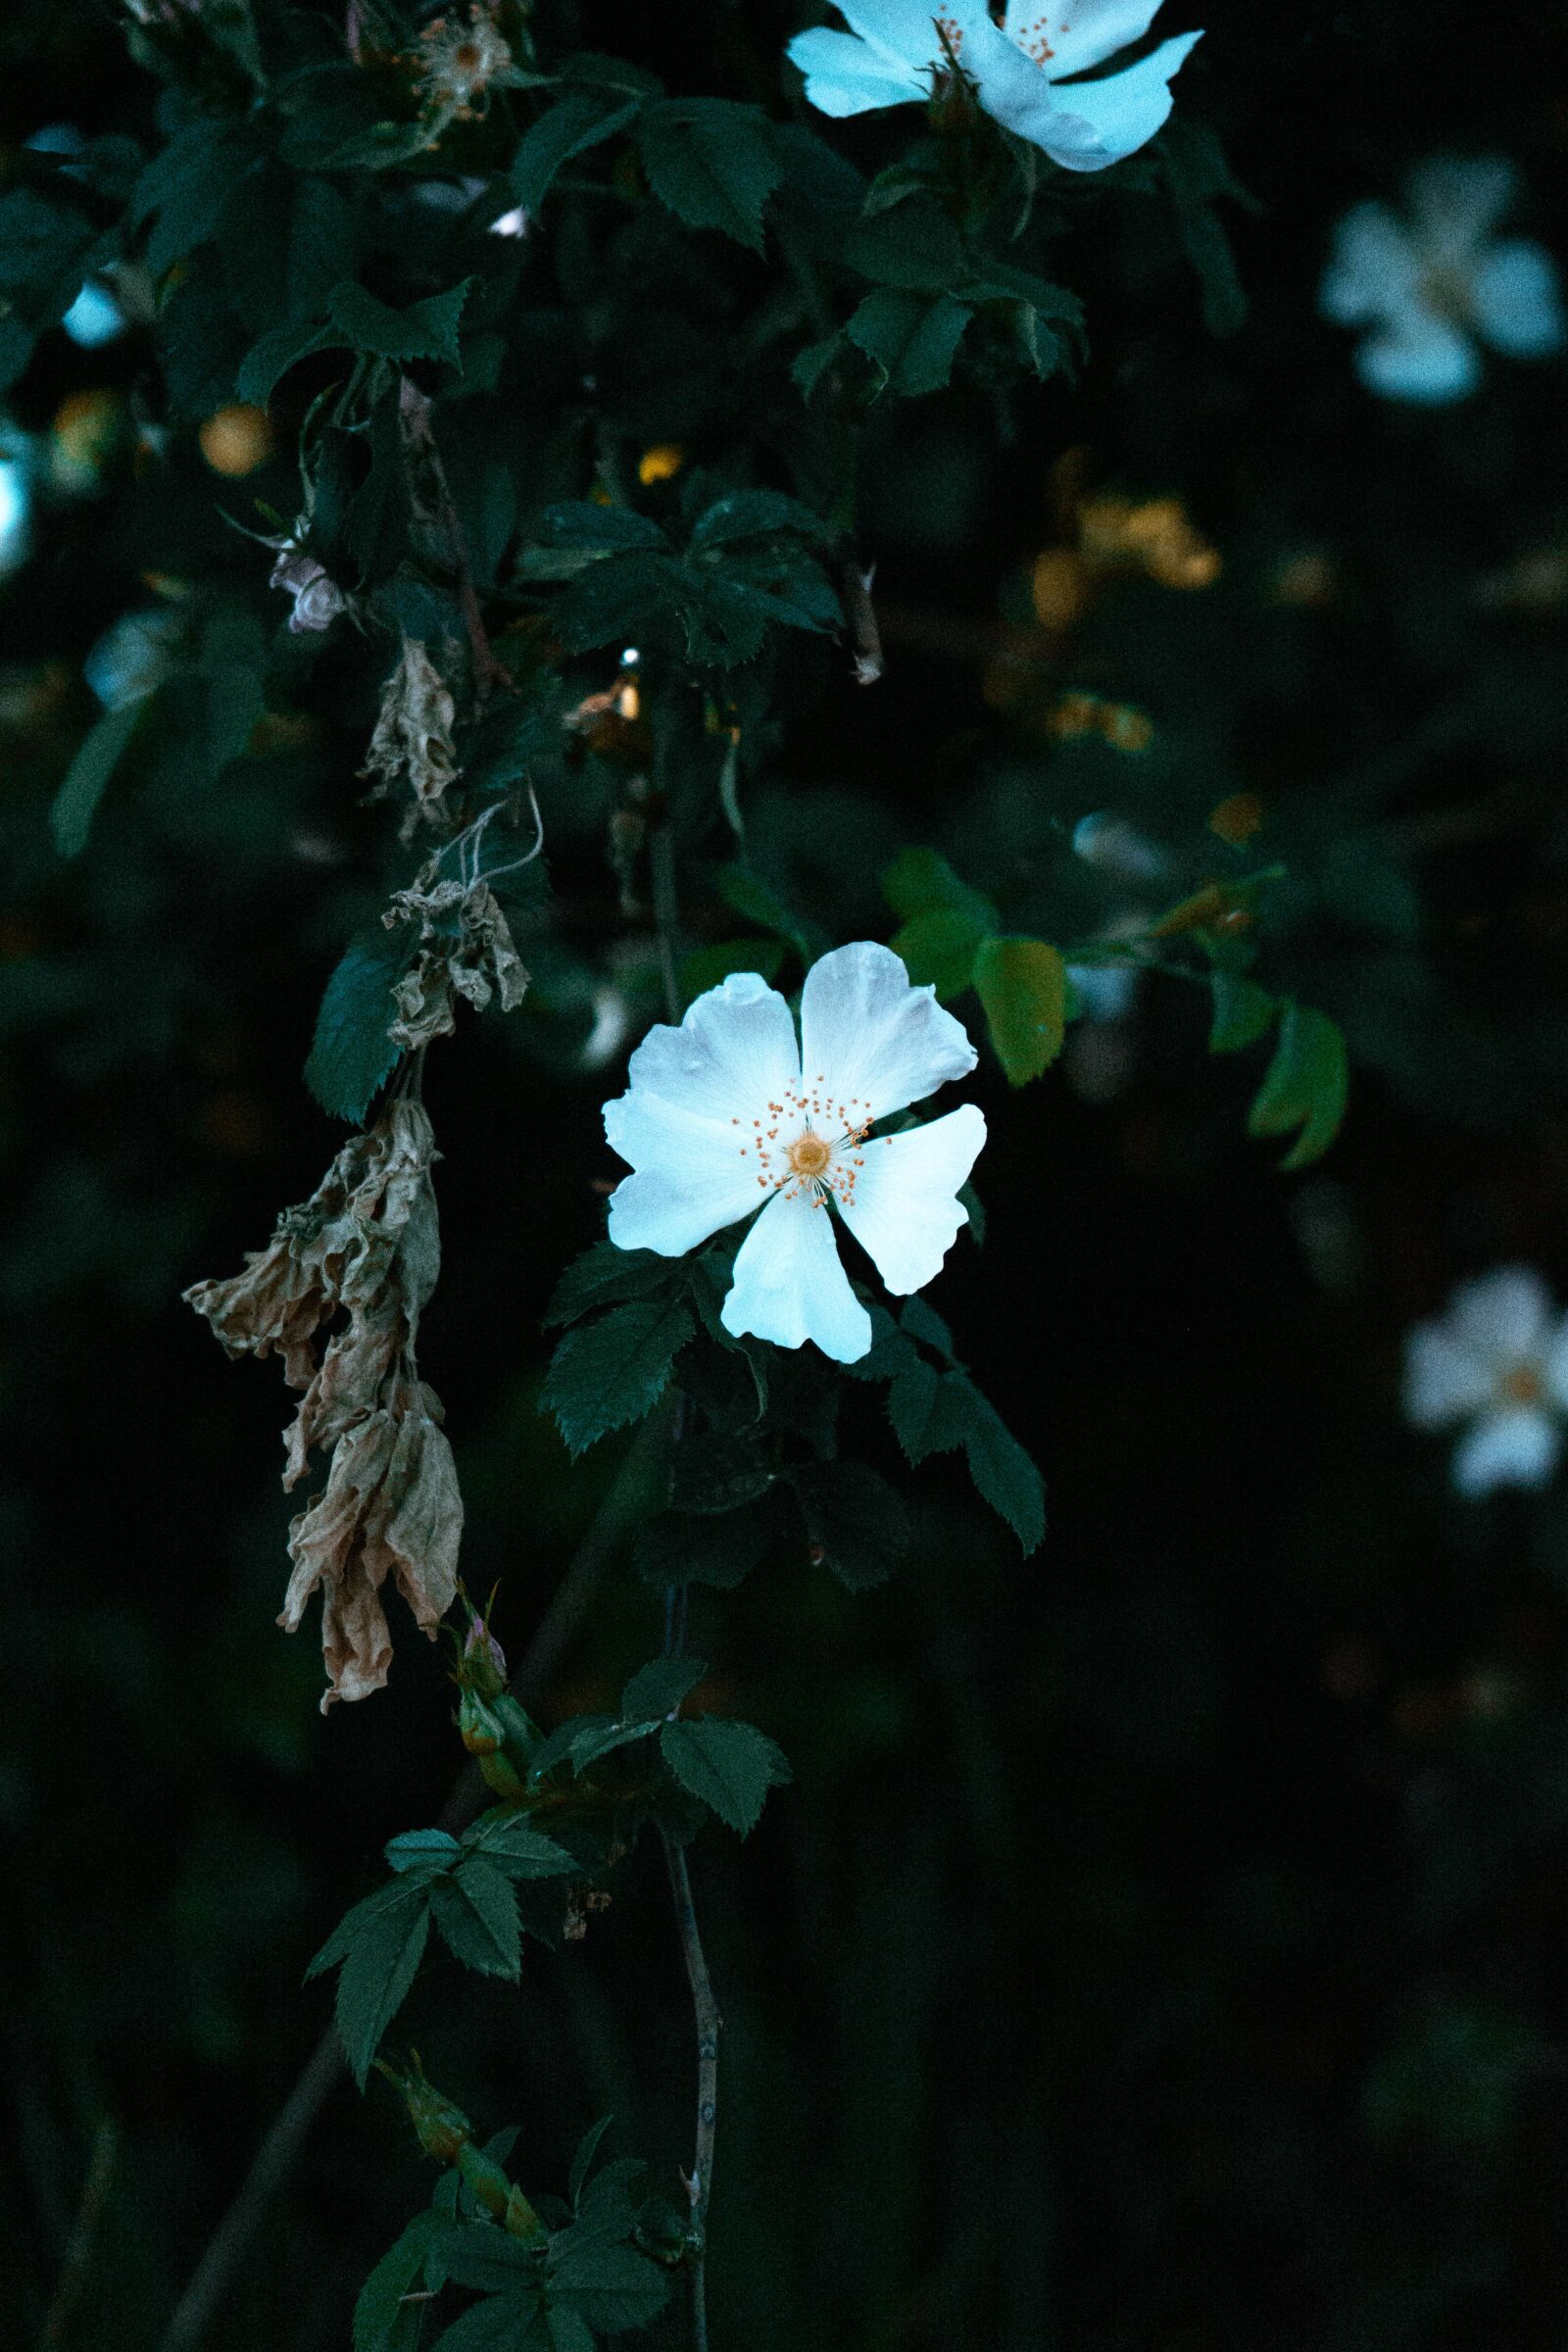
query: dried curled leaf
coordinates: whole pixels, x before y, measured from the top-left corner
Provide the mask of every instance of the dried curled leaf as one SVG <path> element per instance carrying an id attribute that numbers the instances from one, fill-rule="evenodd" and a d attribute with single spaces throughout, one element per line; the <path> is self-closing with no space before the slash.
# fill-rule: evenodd
<path id="1" fill-rule="evenodd" d="M 305 1392 L 288 1432 L 285 1489 L 305 1475 L 313 1448 L 332 1449 L 326 1487 L 292 1524 L 289 1549 L 295 1565 L 281 1622 L 292 1632 L 316 1588 L 323 1592 L 323 1648 L 331 1685 L 325 1698 L 362 1696 L 385 1683 L 392 1645 L 378 1592 L 390 1572 L 422 1630 L 431 1635 L 453 1598 L 464 1511 L 436 1396 L 417 1379 L 415 1349 L 418 1320 L 439 1273 L 439 1228 L 430 1171 L 437 1153 L 422 1105 L 405 1097 L 393 1099 L 375 1127 L 346 1144 L 312 1200 L 283 1213 L 268 1250 L 252 1254 L 241 1276 L 193 1286 L 185 1295 L 231 1355 L 280 1353 L 289 1385 Z"/>
<path id="2" fill-rule="evenodd" d="M 390 1039 L 409 1050 L 454 1031 L 456 997 L 460 996 L 482 1010 L 496 995 L 505 1011 L 521 1002 L 529 977 L 518 956 L 505 917 L 491 888 L 484 882 L 438 881 L 432 864 L 412 889 L 395 894 L 383 920 L 388 926 L 418 920 L 422 945 L 416 963 L 392 990 L 398 1015 L 389 1028 Z"/>
<path id="3" fill-rule="evenodd" d="M 460 772 L 452 735 L 455 701 L 421 641 L 405 638 L 399 662 L 387 680 L 362 777 L 372 780 L 371 799 L 387 797 L 406 779 L 414 798 L 400 827 L 402 839 L 409 840 L 421 820 L 438 827 L 446 824 L 445 794 Z"/>

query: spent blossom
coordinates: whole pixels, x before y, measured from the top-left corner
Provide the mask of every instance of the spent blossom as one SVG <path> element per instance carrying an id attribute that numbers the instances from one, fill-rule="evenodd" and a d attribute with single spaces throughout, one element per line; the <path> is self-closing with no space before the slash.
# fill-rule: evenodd
<path id="1" fill-rule="evenodd" d="M 802 996 L 800 1040 L 786 1000 L 754 973 L 736 973 L 693 1003 L 679 1027 L 656 1025 L 629 1060 L 629 1091 L 605 1106 L 607 1139 L 632 1169 L 610 1200 L 610 1239 L 619 1247 L 679 1255 L 761 1208 L 740 1248 L 721 1316 L 725 1329 L 795 1348 L 808 1340 L 838 1361 L 858 1361 L 871 1347 L 870 1315 L 852 1291 L 832 1231 L 833 1212 L 867 1252 L 890 1292 L 906 1296 L 932 1280 L 968 1214 L 956 1197 L 986 1137 L 984 1115 L 970 1103 L 904 1133 L 871 1137 L 872 1126 L 975 1067 L 976 1053 L 958 1020 L 937 1004 L 933 989 L 912 987 L 901 959 L 887 947 L 861 941 L 824 956 L 808 971 Z"/>
<path id="2" fill-rule="evenodd" d="M 1551 1479 L 1561 1451 L 1563 1416 L 1568 1415 L 1568 1318 L 1557 1309 L 1539 1274 L 1525 1266 L 1506 1266 L 1458 1285 L 1443 1316 L 1414 1328 L 1406 1340 L 1403 1390 L 1405 1415 L 1420 1430 L 1458 1430 L 1451 1465 L 1452 1481 L 1462 1494 L 1479 1495 L 1500 1486 L 1540 1487 Z"/>
<path id="3" fill-rule="evenodd" d="M 1067 171 L 1096 172 L 1137 151 L 1159 129 L 1171 111 L 1170 81 L 1201 34 L 1176 35 L 1130 65 L 1088 81 L 1072 78 L 1099 68 L 1148 33 L 1161 0 L 1009 0 L 1000 24 L 983 0 L 834 0 L 851 31 L 818 27 L 796 36 L 787 53 L 807 78 L 807 99 L 829 116 L 843 117 L 930 97 L 941 78 L 956 69 L 973 84 L 981 108 Z"/>

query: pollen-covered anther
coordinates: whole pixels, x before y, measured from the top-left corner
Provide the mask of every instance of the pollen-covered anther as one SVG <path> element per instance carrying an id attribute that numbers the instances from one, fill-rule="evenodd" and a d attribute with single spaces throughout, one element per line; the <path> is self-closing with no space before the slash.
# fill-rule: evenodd
<path id="1" fill-rule="evenodd" d="M 787 1148 L 790 1166 L 800 1176 L 812 1180 L 821 1178 L 829 1166 L 832 1158 L 832 1149 L 824 1137 L 809 1129 Z"/>

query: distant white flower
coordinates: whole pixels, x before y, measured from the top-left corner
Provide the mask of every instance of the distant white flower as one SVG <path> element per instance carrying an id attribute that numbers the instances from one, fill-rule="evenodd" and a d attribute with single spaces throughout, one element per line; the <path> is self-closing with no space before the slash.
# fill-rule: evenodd
<path id="1" fill-rule="evenodd" d="M 982 109 L 1069 171 L 1099 171 L 1143 147 L 1172 111 L 1169 82 L 1201 34 L 1193 32 L 1166 41 L 1136 63 L 1089 81 L 1065 80 L 1097 68 L 1147 33 L 1161 0 L 1007 0 L 1004 23 L 996 24 L 983 0 L 834 0 L 852 32 L 817 27 L 791 41 L 788 54 L 807 76 L 807 98 L 823 113 L 839 118 L 930 97 L 935 76 L 951 72 L 954 60 L 974 83 Z"/>
<path id="2" fill-rule="evenodd" d="M 29 487 L 26 466 L 19 458 L 0 458 L 0 578 L 19 567 L 27 555 L 29 540 Z"/>
<path id="3" fill-rule="evenodd" d="M 128 321 L 113 292 L 100 280 L 88 279 L 60 322 L 70 339 L 82 349 L 97 349 L 115 340 L 125 331 Z"/>
<path id="4" fill-rule="evenodd" d="M 1408 220 L 1379 202 L 1359 203 L 1340 221 L 1319 303 L 1326 316 L 1340 324 L 1371 328 L 1356 350 L 1356 370 L 1371 389 L 1388 397 L 1431 404 L 1462 399 L 1476 387 L 1482 370 L 1476 336 L 1508 357 L 1537 358 L 1558 351 L 1566 337 L 1555 264 L 1544 247 L 1530 240 L 1497 238 L 1492 232 L 1516 196 L 1516 173 L 1504 159 L 1434 159 L 1412 174 L 1407 186 Z"/>
<path id="5" fill-rule="evenodd" d="M 874 1262 L 890 1292 L 911 1294 L 933 1279 L 967 1214 L 956 1199 L 985 1139 L 985 1118 L 973 1104 L 902 1134 L 870 1139 L 870 1125 L 973 1069 L 977 1055 L 959 1022 L 937 1004 L 932 988 L 914 988 L 893 951 L 864 941 L 834 951 L 810 967 L 802 996 L 800 1044 L 786 1000 L 756 974 L 736 973 L 693 1003 L 679 1027 L 655 1026 L 629 1060 L 629 1091 L 604 1108 L 608 1141 L 633 1168 L 610 1200 L 610 1239 L 619 1247 L 679 1255 L 762 1206 L 740 1249 L 720 1317 L 726 1329 L 796 1348 L 808 1339 L 836 1361 L 855 1362 L 871 1348 L 870 1316 L 852 1291 L 832 1233 L 829 1202 Z"/>
<path id="6" fill-rule="evenodd" d="M 1463 1428 L 1451 1461 L 1453 1482 L 1463 1494 L 1476 1496 L 1501 1485 L 1540 1487 L 1551 1478 L 1561 1450 L 1561 1418 L 1568 1413 L 1568 1319 L 1558 1311 L 1539 1275 L 1527 1267 L 1502 1267 L 1458 1286 L 1443 1318 L 1418 1326 L 1407 1338 L 1402 1397 L 1407 1418 L 1419 1429 Z"/>

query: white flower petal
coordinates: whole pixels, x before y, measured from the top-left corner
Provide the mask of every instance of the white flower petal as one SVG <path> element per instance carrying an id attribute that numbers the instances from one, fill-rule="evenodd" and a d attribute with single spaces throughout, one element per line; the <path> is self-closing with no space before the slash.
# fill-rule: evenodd
<path id="1" fill-rule="evenodd" d="M 1462 1284 L 1454 1292 L 1446 1320 L 1457 1342 L 1490 1365 L 1494 1375 L 1523 1364 L 1535 1364 L 1544 1348 L 1552 1306 L 1550 1295 L 1541 1276 L 1531 1266 L 1501 1266 Z"/>
<path id="2" fill-rule="evenodd" d="M 1476 327 L 1495 348 L 1511 357 L 1542 357 L 1561 349 L 1565 339 L 1565 325 L 1555 263 L 1547 250 L 1530 240 L 1505 240 L 1490 246 L 1478 259 L 1471 282 L 1471 304 Z"/>
<path id="3" fill-rule="evenodd" d="M 754 1210 L 760 1198 L 757 1160 L 741 1152 L 742 1134 L 735 1126 L 693 1114 L 640 1087 L 605 1105 L 606 1139 L 635 1171 L 617 1186 L 610 1201 L 609 1236 L 621 1249 L 647 1249 L 665 1255 L 680 1255 Z"/>
<path id="4" fill-rule="evenodd" d="M 902 961 L 889 948 L 861 941 L 820 957 L 808 974 L 802 996 L 802 1068 L 808 1086 L 819 1076 L 831 1097 L 868 1122 L 924 1098 L 946 1081 L 968 1074 L 978 1057 L 960 1022 L 937 1004 L 932 987 L 913 988 Z"/>
<path id="5" fill-rule="evenodd" d="M 1412 305 L 1399 322 L 1363 340 L 1355 355 L 1356 371 L 1368 388 L 1385 397 L 1437 405 L 1463 398 L 1473 391 L 1480 378 L 1480 362 L 1471 339 L 1443 318 Z"/>
<path id="6" fill-rule="evenodd" d="M 721 1323 L 735 1336 L 747 1334 L 794 1348 L 810 1340 L 833 1360 L 853 1363 L 867 1353 L 871 1344 L 870 1315 L 854 1296 L 838 1252 L 828 1210 L 804 1195 L 775 1194 L 756 1221 L 736 1256 L 733 1284 L 721 1310 Z"/>
<path id="7" fill-rule="evenodd" d="M 1500 157 L 1464 158 L 1443 157 L 1430 160 L 1410 174 L 1407 184 L 1409 206 L 1424 258 L 1447 269 L 1468 269 L 1481 245 L 1512 203 L 1517 187 L 1517 174 L 1511 163 Z"/>
<path id="8" fill-rule="evenodd" d="M 1561 1411 L 1568 1412 L 1568 1314 L 1557 1319 L 1554 1327 L 1547 1333 L 1540 1362 L 1540 1374 L 1550 1401 Z"/>
<path id="9" fill-rule="evenodd" d="M 805 94 L 809 103 L 829 117 L 842 118 L 917 100 L 929 93 L 929 77 L 904 62 L 890 58 L 853 35 L 826 28 L 815 28 L 796 36 L 788 45 L 787 56 L 807 77 Z"/>
<path id="10" fill-rule="evenodd" d="M 872 1259 L 888 1290 L 898 1296 L 915 1292 L 933 1279 L 968 1214 L 956 1198 L 986 1139 L 986 1121 L 976 1105 L 967 1104 L 918 1129 L 866 1143 L 852 1201 L 841 1207 L 845 1224 Z"/>
<path id="11" fill-rule="evenodd" d="M 1468 1431 L 1455 1448 L 1451 1468 L 1453 1482 L 1461 1493 L 1475 1497 L 1500 1486 L 1541 1487 L 1550 1479 L 1557 1463 L 1561 1441 L 1555 1422 L 1538 1408 L 1520 1407 L 1487 1414 Z"/>
<path id="12" fill-rule="evenodd" d="M 939 15 L 959 30 L 966 29 L 980 0 L 834 0 L 834 5 L 858 36 L 888 59 L 922 71 L 944 60 L 944 50 L 936 24 Z M 929 92 L 929 80 L 922 81 L 922 90 Z"/>
<path id="13" fill-rule="evenodd" d="M 1053 77 L 1090 71 L 1146 34 L 1162 0 L 1052 0 L 1048 7 L 1039 0 L 1008 0 L 1004 24 L 1008 36 L 1038 61 Z"/>
<path id="14" fill-rule="evenodd" d="M 1120 72 L 1092 81 L 1054 83 L 996 26 L 964 48 L 965 66 L 973 62 L 982 106 L 1008 128 L 1037 145 L 1064 170 L 1099 171 L 1138 150 L 1159 129 L 1173 108 L 1169 81 L 1201 36 L 1198 31 L 1164 42 L 1148 56 Z"/>
<path id="15" fill-rule="evenodd" d="M 727 1123 L 737 1117 L 749 1123 L 767 1102 L 799 1084 L 801 1065 L 788 1003 L 756 973 L 736 973 L 695 1001 L 678 1027 L 656 1025 L 629 1059 L 628 1080 L 632 1092 L 647 1091 L 692 1114 Z"/>
<path id="16" fill-rule="evenodd" d="M 1462 1343 L 1445 1322 L 1429 1322 L 1414 1329 L 1406 1339 L 1402 1390 L 1403 1409 L 1408 1420 L 1417 1428 L 1437 1429 L 1484 1410 L 1494 1395 L 1496 1373 L 1487 1358 Z"/>
<path id="17" fill-rule="evenodd" d="M 1352 325 L 1404 316 L 1419 284 L 1420 264 L 1412 239 L 1396 216 L 1385 205 L 1368 201 L 1352 208 L 1338 224 L 1328 269 L 1319 290 L 1319 306 L 1325 316 L 1339 323 Z"/>

